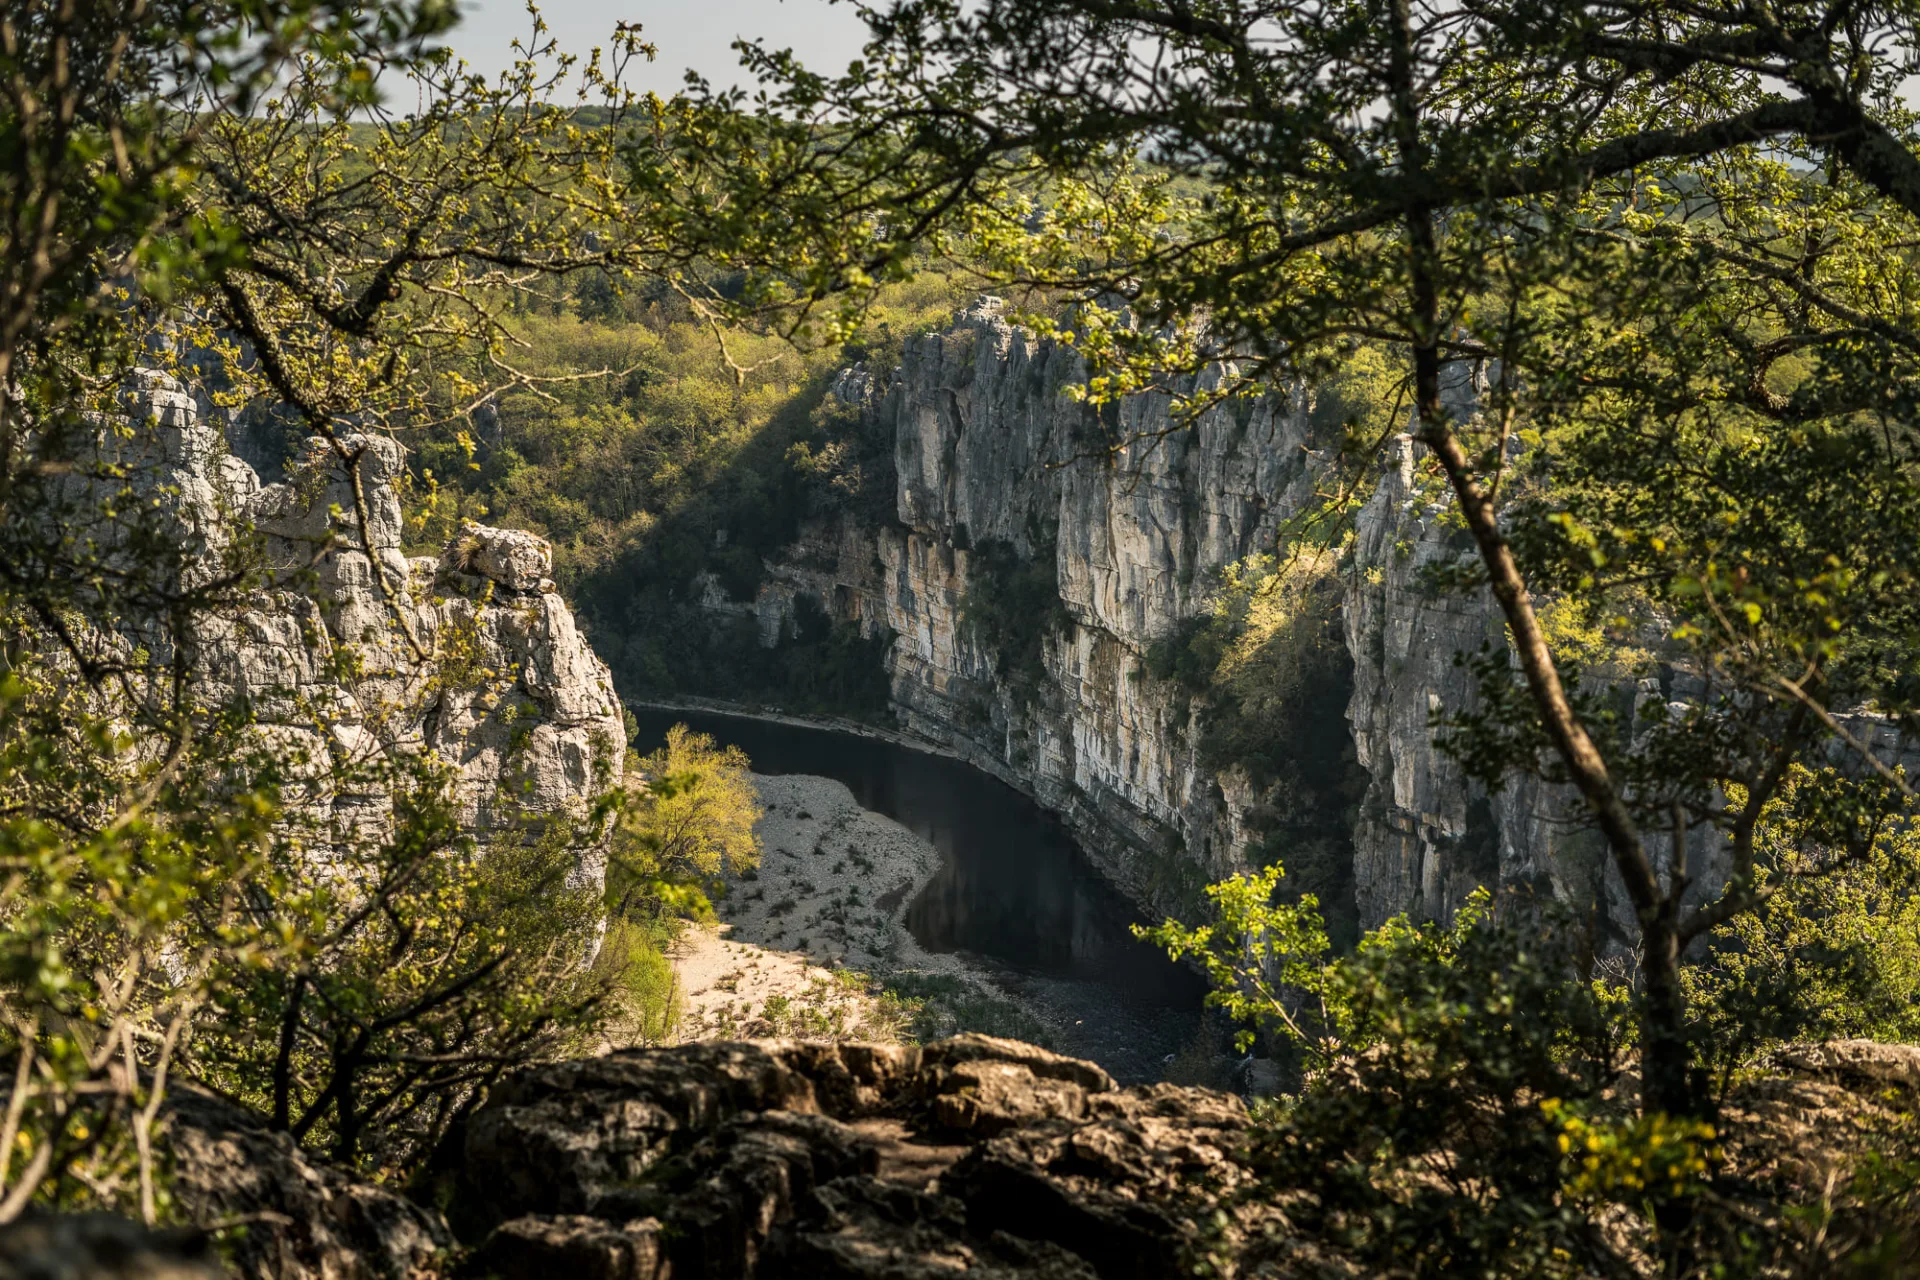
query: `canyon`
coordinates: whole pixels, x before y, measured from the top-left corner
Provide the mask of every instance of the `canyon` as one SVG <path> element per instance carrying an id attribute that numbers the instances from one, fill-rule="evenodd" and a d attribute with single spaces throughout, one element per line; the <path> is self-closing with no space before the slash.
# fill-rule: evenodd
<path id="1" fill-rule="evenodd" d="M 1392 435 L 1350 516 L 1351 534 L 1302 608 L 1318 615 L 1299 641 L 1317 684 L 1309 706 L 1265 705 L 1260 714 L 1293 721 L 1287 750 L 1255 767 L 1204 747 L 1211 707 L 1206 694 L 1150 672 L 1155 646 L 1174 643 L 1216 605 L 1223 575 L 1276 548 L 1284 532 L 1323 509 L 1336 482 L 1337 438 L 1305 390 L 1218 404 L 1181 423 L 1167 394 L 1144 394 L 1096 411 L 1069 392 L 1085 375 L 1077 355 L 1006 322 L 999 299 L 981 298 L 946 330 L 907 340 L 897 368 L 882 376 L 859 364 L 839 374 L 831 394 L 893 440 L 893 521 L 836 513 L 810 521 L 746 602 L 707 582 L 704 603 L 723 618 L 751 611 L 769 648 L 796 634 L 802 601 L 892 641 L 885 658 L 897 727 L 1016 786 L 1065 819 L 1104 875 L 1145 907 L 1191 912 L 1201 885 L 1288 850 L 1288 775 L 1314 770 L 1345 776 L 1346 801 L 1320 821 L 1335 828 L 1332 883 L 1311 885 L 1370 928 L 1399 913 L 1443 919 L 1478 885 L 1530 885 L 1626 925 L 1625 902 L 1604 887 L 1602 849 L 1570 820 L 1567 797 L 1523 780 L 1489 796 L 1435 744 L 1435 713 L 1472 706 L 1473 676 L 1455 658 L 1503 635 L 1490 598 L 1432 591 L 1426 572 L 1469 548 L 1445 523 L 1446 495 L 1424 474 L 1412 439 Z M 1013 603 L 1030 614 L 1038 652 L 1005 654 L 969 615 L 994 577 L 1026 572 L 1045 585 Z M 1471 387 L 1453 387 L 1455 402 L 1470 412 Z"/>

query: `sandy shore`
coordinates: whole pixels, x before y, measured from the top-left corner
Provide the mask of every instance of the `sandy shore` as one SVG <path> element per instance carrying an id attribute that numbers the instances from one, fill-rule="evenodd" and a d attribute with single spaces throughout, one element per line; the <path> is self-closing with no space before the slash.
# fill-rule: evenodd
<path id="1" fill-rule="evenodd" d="M 909 982 L 916 991 L 934 987 L 974 1000 L 1010 1003 L 1007 994 L 956 956 L 927 954 L 905 928 L 906 906 L 940 867 L 940 855 L 931 845 L 886 816 L 862 809 L 844 784 L 818 776 L 753 776 L 764 815 L 755 829 L 762 847 L 761 867 L 731 883 L 720 902 L 718 927 L 688 927 L 672 951 L 684 1002 L 678 1038 L 687 1040 L 773 1034 L 818 1038 L 893 1039 L 908 1033 L 913 1007 L 887 995 L 882 987 Z"/>

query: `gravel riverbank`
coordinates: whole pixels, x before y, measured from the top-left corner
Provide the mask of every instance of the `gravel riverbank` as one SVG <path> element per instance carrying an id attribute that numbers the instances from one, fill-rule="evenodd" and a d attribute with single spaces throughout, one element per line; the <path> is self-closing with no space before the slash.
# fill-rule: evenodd
<path id="1" fill-rule="evenodd" d="M 755 829 L 763 850 L 759 869 L 728 884 L 716 927 L 689 927 L 671 951 L 684 1001 L 679 1039 L 690 1040 L 776 1034 L 815 1038 L 899 1038 L 974 1029 L 1041 1035 L 1040 1024 L 991 978 L 959 956 L 928 954 L 905 928 L 906 907 L 940 868 L 941 856 L 933 846 L 891 819 L 860 807 L 847 787 L 832 779 L 789 774 L 753 777 L 764 814 Z"/>

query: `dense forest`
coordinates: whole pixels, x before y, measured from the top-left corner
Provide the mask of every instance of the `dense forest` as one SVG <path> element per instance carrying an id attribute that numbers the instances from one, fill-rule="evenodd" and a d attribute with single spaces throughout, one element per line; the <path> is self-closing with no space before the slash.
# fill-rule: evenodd
<path id="1" fill-rule="evenodd" d="M 887 721 L 892 633 L 802 600 L 772 645 L 752 607 L 775 557 L 824 520 L 898 524 L 895 436 L 831 388 L 854 365 L 883 393 L 910 344 L 989 291 L 1027 336 L 1075 361 L 1076 448 L 1098 463 L 1150 446 L 1128 405 L 1165 406 L 1166 435 L 1295 404 L 1322 465 L 1298 519 L 1203 587 L 1204 608 L 1140 652 L 1136 677 L 1199 709 L 1194 757 L 1247 778 L 1265 806 L 1239 873 L 1141 935 L 1207 975 L 1210 1003 L 1282 1084 L 1250 1107 L 1168 1084 L 1113 1104 L 1230 1117 L 1231 1150 L 1166 1247 L 1181 1267 L 1216 1275 L 1899 1276 L 1920 1265 L 1920 1135 L 1912 1125 L 1920 1025 L 1920 848 L 1911 771 L 1920 685 L 1918 133 L 1910 96 L 1920 19 L 1908 4 L 1338 0 L 906 0 L 861 7 L 871 43 L 844 69 L 742 44 L 753 92 L 690 82 L 672 98 L 634 93 L 626 73 L 655 51 L 632 24 L 583 57 L 536 36 L 510 71 L 477 76 L 446 49 L 457 11 L 439 0 L 20 0 L 0 14 L 0 1085 L 0 1234 L 87 1209 L 199 1232 L 219 1264 L 256 1273 L 286 1213 L 217 1211 L 190 1174 L 194 1114 L 225 1106 L 276 1152 L 434 1220 L 434 1269 L 508 1230 L 462 1166 L 549 1070 L 660 1072 L 745 1059 L 620 1056 L 670 1038 L 678 996 L 665 945 L 756 869 L 759 810 L 743 756 L 684 730 L 642 759 L 624 738 L 621 701 L 697 696 Z M 1356 525 L 1392 450 L 1447 550 L 1420 567 L 1423 598 L 1486 602 L 1498 626 L 1457 662 L 1471 696 L 1425 708 L 1422 728 L 1487 798 L 1535 784 L 1567 802 L 1540 820 L 1577 831 L 1623 927 L 1608 935 L 1546 876 L 1481 886 L 1450 913 L 1363 928 L 1351 905 L 1354 764 L 1304 730 L 1341 717 L 1351 677 L 1330 658 Z M 769 1175 L 753 1152 L 794 1150 L 912 1073 L 818 1049 L 791 1061 L 852 1063 L 773 1138 L 732 1129 L 608 1173 L 619 1194 L 554 1213 L 635 1225 Z M 1048 563 L 1066 529 L 968 545 L 967 634 L 1011 698 L 1035 687 L 1066 617 Z M 952 1131 L 993 1112 L 995 1079 L 1028 1071 L 1047 1123 L 1094 1118 L 1104 1073 L 1032 1050 L 970 1041 L 916 1058 L 964 1082 L 930 1112 Z M 1810 1116 L 1786 1073 L 1812 1059 L 1897 1064 Z M 955 1028 L 897 989 L 867 1031 L 913 1041 Z M 1064 1178 L 1118 1176 L 1108 1147 L 1068 1138 Z M 777 1214 L 855 1210 L 785 1181 Z M 658 1222 L 636 1237 L 686 1251 L 698 1230 Z M 1018 1143 L 954 1164 L 956 1187 Z"/>

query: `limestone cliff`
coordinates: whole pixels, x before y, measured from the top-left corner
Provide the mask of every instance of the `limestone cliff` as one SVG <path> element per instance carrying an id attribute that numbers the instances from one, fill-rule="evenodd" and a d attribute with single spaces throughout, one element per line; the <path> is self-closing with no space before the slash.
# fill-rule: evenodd
<path id="1" fill-rule="evenodd" d="M 1338 616 L 1317 669 L 1325 696 L 1311 710 L 1264 709 L 1262 715 L 1310 715 L 1286 751 L 1257 765 L 1202 746 L 1222 708 L 1149 671 L 1149 655 L 1213 605 L 1221 570 L 1274 547 L 1280 527 L 1314 505 L 1332 459 L 1305 394 L 1216 407 L 1176 430 L 1166 395 L 1135 396 L 1103 416 L 1065 394 L 1083 372 L 1077 358 L 1002 321 L 997 303 L 984 299 L 947 331 L 908 342 L 897 371 L 878 381 L 861 366 L 842 374 L 833 393 L 893 432 L 896 523 L 819 520 L 770 569 L 756 602 L 765 644 L 791 633 L 795 599 L 808 596 L 836 615 L 897 636 L 888 657 L 893 710 L 907 731 L 961 754 L 1065 815 L 1105 873 L 1143 903 L 1190 906 L 1196 885 L 1245 866 L 1259 844 L 1294 863 L 1287 823 L 1275 821 L 1292 775 L 1354 767 L 1356 800 L 1339 816 L 1347 878 L 1312 887 L 1344 895 L 1362 927 L 1403 911 L 1444 917 L 1477 883 L 1544 882 L 1579 900 L 1593 900 L 1600 884 L 1598 856 L 1567 829 L 1559 799 L 1522 785 L 1488 798 L 1434 745 L 1433 712 L 1466 704 L 1472 683 L 1453 657 L 1501 634 L 1490 600 L 1433 596 L 1420 587 L 1421 566 L 1457 552 L 1436 520 L 1441 495 L 1417 493 L 1415 445 L 1396 439 L 1326 598 Z M 1042 600 L 1021 597 L 1015 608 L 1052 610 L 1023 673 L 965 615 L 989 575 L 1029 565 L 1050 581 Z M 743 609 L 710 586 L 711 608 Z"/>
<path id="2" fill-rule="evenodd" d="M 263 485 L 252 467 L 228 451 L 221 432 L 172 379 L 150 375 L 129 404 L 129 415 L 151 425 L 131 435 L 120 463 L 138 487 L 169 507 L 169 523 L 190 552 L 186 573 L 202 572 L 235 539 L 259 537 L 270 568 L 267 583 L 233 607 L 196 621 L 190 639 L 196 694 L 210 706 L 245 706 L 258 736 L 295 769 L 294 806 L 333 824 L 377 823 L 390 801 L 376 789 L 357 794 L 326 781 L 379 754 L 428 754 L 452 770 L 463 819 L 478 835 L 523 816 L 585 812 L 590 797 L 618 781 L 626 739 L 607 668 L 589 647 L 548 576 L 551 552 L 543 540 L 521 532 L 468 525 L 441 555 L 409 558 L 403 553 L 402 448 L 384 436 L 348 435 L 340 452 L 316 438 L 289 467 L 286 482 Z M 595 852 L 586 850 L 576 874 L 596 882 L 603 870 Z"/>
<path id="3" fill-rule="evenodd" d="M 1173 431 L 1167 396 L 1139 396 L 1106 420 L 1065 393 L 1083 375 L 1076 357 L 1005 323 L 990 300 L 965 313 L 951 330 L 908 342 L 900 368 L 881 386 L 861 367 L 841 375 L 834 394 L 893 427 L 897 522 L 883 527 L 840 519 L 817 522 L 770 570 L 756 603 L 768 643 L 785 635 L 795 598 L 809 596 L 836 614 L 897 636 L 888 658 L 895 710 L 903 726 L 1030 792 L 1069 821 L 1108 875 L 1139 898 L 1172 905 L 1197 884 L 1243 865 L 1261 792 L 1242 770 L 1208 768 L 1200 749 L 1204 708 L 1185 690 L 1146 673 L 1149 648 L 1208 604 L 1218 570 L 1273 546 L 1279 523 L 1308 504 L 1327 456 L 1311 437 L 1307 403 L 1279 397 L 1207 411 L 1189 431 Z M 986 559 L 1051 571 L 1050 603 L 1059 625 L 1038 626 L 1030 679 L 1013 679 L 1006 658 L 962 614 Z M 1326 753 L 1350 751 L 1346 725 L 1323 725 Z"/>

